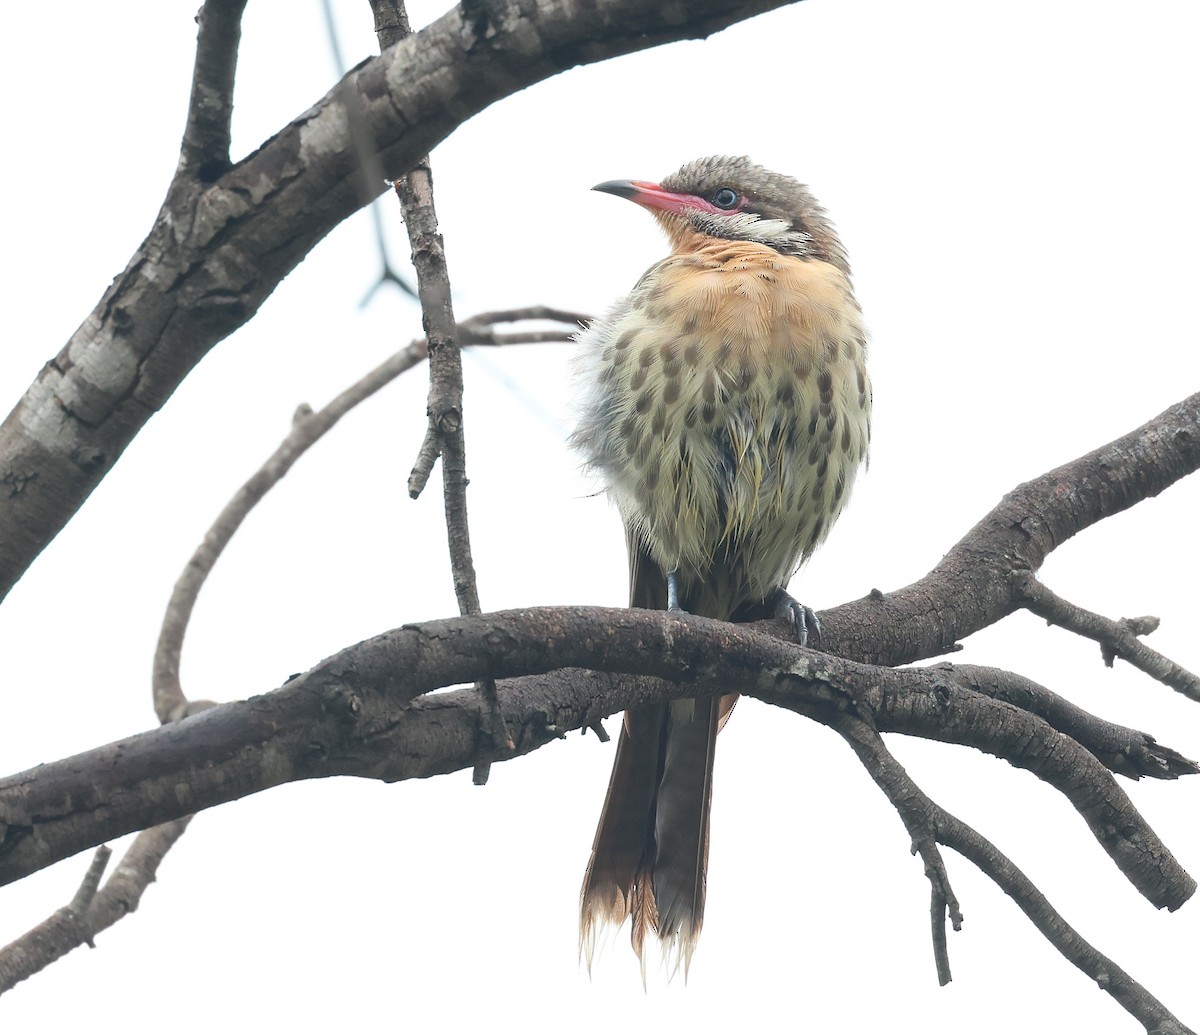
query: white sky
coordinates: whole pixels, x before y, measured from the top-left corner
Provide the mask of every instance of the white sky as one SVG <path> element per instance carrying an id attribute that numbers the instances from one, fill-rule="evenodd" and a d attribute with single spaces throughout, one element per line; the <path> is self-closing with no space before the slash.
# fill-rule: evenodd
<path id="1" fill-rule="evenodd" d="M 1200 384 L 1194 312 L 1200 213 L 1195 132 L 1197 8 L 1189 2 L 977 4 L 811 0 L 712 37 L 571 72 L 493 106 L 435 151 L 435 179 L 459 314 L 534 302 L 600 312 L 665 250 L 646 213 L 587 188 L 615 176 L 655 179 L 701 154 L 741 153 L 808 182 L 843 232 L 872 334 L 876 406 L 872 465 L 835 533 L 792 589 L 817 608 L 918 579 L 1008 488 L 1137 426 Z M 959 857 L 946 855 L 967 923 L 950 944 L 955 983 L 938 989 L 928 942 L 928 887 L 898 819 L 836 736 L 796 717 L 746 701 L 720 740 L 706 926 L 687 986 L 654 973 L 645 994 L 623 932 L 588 977 L 576 961 L 576 897 L 613 750 L 579 736 L 497 769 L 483 791 L 465 774 L 393 787 L 346 779 L 286 787 L 202 815 L 167 860 L 138 913 L 2 1000 L 8 1030 L 171 1026 L 175 1030 L 480 1030 L 717 1030 L 1134 1031 L 1139 1027 L 1042 941 L 1018 910 Z M 277 444 L 298 401 L 319 405 L 420 330 L 416 307 L 392 292 L 356 308 L 378 269 L 368 218 L 361 213 L 330 235 L 237 335 L 216 347 L 0 608 L 5 668 L 0 757 L 10 773 L 153 726 L 147 677 L 160 614 L 178 571 L 227 497 Z M 9 406 L 80 323 L 148 230 L 174 168 L 189 84 L 196 4 L 15 5 L 4 31 L 6 326 L 0 373 Z M 415 504 L 403 486 L 423 429 L 425 373 L 416 371 L 339 426 L 254 514 L 206 588 L 184 654 L 189 694 L 232 700 L 271 688 L 341 647 L 398 624 L 454 613 L 436 484 Z M 467 360 L 467 422 L 474 546 L 484 607 L 625 601 L 625 562 L 619 521 L 567 455 L 567 347 L 499 351 Z M 1194 973 L 1200 904 L 1160 915 L 1129 887 L 1068 804 L 1034 778 L 975 751 L 890 740 L 923 789 L 1007 850 L 1075 926 L 1195 1027 L 1200 1017 Z M 1067 544 L 1043 570 L 1051 588 L 1103 613 L 1161 615 L 1152 646 L 1196 669 L 1196 484 L 1184 484 Z M 970 640 L 960 659 L 1016 668 L 1093 710 L 1200 758 L 1200 708 L 1123 665 L 1105 671 L 1094 646 L 1018 616 Z M 333 80 L 318 2 L 248 6 L 234 122 L 238 158 L 325 93 Z M 1124 784 L 1185 867 L 1200 875 L 1200 782 Z M 68 901 L 87 863 L 84 855 L 0 891 L 1 943 Z M 365 2 L 337 5 L 348 61 L 375 51 Z M 405 256 L 403 227 L 388 211 L 395 258 Z M 423 25 L 442 9 L 423 1 L 411 13 Z"/>

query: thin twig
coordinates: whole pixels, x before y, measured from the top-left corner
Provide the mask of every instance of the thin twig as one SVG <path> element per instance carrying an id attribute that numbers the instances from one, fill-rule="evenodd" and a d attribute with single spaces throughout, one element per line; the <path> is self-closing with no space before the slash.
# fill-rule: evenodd
<path id="1" fill-rule="evenodd" d="M 462 446 L 462 369 L 442 240 L 438 231 L 433 199 L 431 170 L 426 159 L 395 184 L 410 239 L 430 357 L 430 386 L 427 410 L 429 423 L 420 457 L 442 458 L 451 545 L 451 561 L 456 573 L 455 586 L 461 613 L 468 613 L 469 601 L 461 596 L 473 594 L 473 580 L 456 577 L 471 564 L 467 538 L 468 556 L 461 552 L 466 531 L 461 527 L 465 512 L 465 456 Z M 409 495 L 415 498 L 423 491 L 433 467 L 428 461 L 414 467 L 408 481 Z"/>
<path id="2" fill-rule="evenodd" d="M 1145 645 L 1137 636 L 1157 628 L 1157 620 L 1151 618 L 1112 620 L 1077 606 L 1054 593 L 1031 572 L 1021 571 L 1013 573 L 1013 585 L 1025 607 L 1046 621 L 1099 643 L 1110 668 L 1114 654 L 1150 676 L 1193 700 L 1200 701 L 1200 677 Z"/>
<path id="3" fill-rule="evenodd" d="M 100 846 L 95 852 L 81 884 L 72 901 L 17 939 L 0 949 L 0 994 L 6 992 L 18 983 L 48 966 L 78 946 L 85 944 L 91 946 L 93 933 L 87 915 L 112 850 L 106 846 Z"/>
<path id="4" fill-rule="evenodd" d="M 0 949 L 0 995 L 16 984 L 48 966 L 78 946 L 86 944 L 91 948 L 94 933 L 88 913 L 95 899 L 99 884 L 112 853 L 105 844 L 97 848 L 81 883 L 70 903 L 17 939 Z"/>
<path id="5" fill-rule="evenodd" d="M 590 323 L 594 319 L 590 314 L 544 306 L 537 305 L 526 307 L 481 313 L 465 322 L 463 327 L 477 324 L 490 327 L 498 324 L 536 320 L 543 320 L 582 327 Z"/>
<path id="6" fill-rule="evenodd" d="M 928 806 L 932 804 L 886 747 L 875 728 L 860 718 L 845 715 L 835 724 L 835 728 L 853 749 L 866 770 L 895 807 L 910 836 L 913 854 L 921 854 L 925 873 L 931 887 L 931 921 L 933 949 L 939 984 L 945 986 L 951 979 L 945 923 L 948 913 L 955 931 L 960 931 L 963 919 L 937 845 L 936 832 Z"/>
<path id="7" fill-rule="evenodd" d="M 933 839 L 969 859 L 1018 905 L 1044 937 L 1068 960 L 1096 982 L 1153 1035 L 1195 1035 L 1158 1000 L 1113 961 L 1098 951 L 1065 921 L 1028 877 L 982 835 L 941 808 L 924 794 L 886 747 L 876 731 L 861 719 L 848 714 L 835 726 L 858 756 L 866 769 L 894 806 L 915 840 Z M 936 897 L 939 888 L 933 880 Z"/>
<path id="8" fill-rule="evenodd" d="M 437 454 L 441 455 L 444 508 L 453 583 L 461 615 L 480 614 L 481 608 L 471 550 L 466 491 L 467 479 L 462 406 L 462 374 L 461 355 L 456 335 L 449 280 L 433 199 L 431 173 L 428 164 L 421 164 L 395 185 L 401 201 L 412 247 L 425 328 L 429 344 L 430 384 L 428 408 L 429 426 L 419 454 L 419 465 L 409 477 L 409 492 L 415 496 L 414 485 L 426 481 Z M 495 749 L 511 743 L 507 730 L 503 727 L 494 680 L 486 678 L 476 684 L 481 696 L 481 732 Z M 473 782 L 479 786 L 487 782 L 491 762 L 485 759 L 474 768 Z"/>
<path id="9" fill-rule="evenodd" d="M 473 346 L 483 347 L 494 346 L 507 346 L 523 344 L 568 343 L 574 339 L 574 332 L 548 330 L 517 332 L 491 332 L 481 331 L 477 328 L 461 325 L 460 345 L 464 347 Z"/>
<path id="10" fill-rule="evenodd" d="M 105 844 L 98 847 L 82 883 L 69 905 L 0 950 L 0 994 L 46 967 L 82 944 L 92 948 L 95 935 L 137 909 L 143 892 L 156 878 L 157 869 L 165 855 L 186 830 L 194 816 L 185 816 L 152 827 L 139 833 L 102 889 L 97 890 L 112 851 Z M 213 701 L 193 701 L 177 709 L 177 720 L 216 706 Z"/>
<path id="11" fill-rule="evenodd" d="M 439 455 L 442 461 L 444 507 L 453 583 L 461 615 L 480 614 L 481 608 L 471 548 L 466 495 L 467 479 L 463 419 L 463 386 L 461 356 L 444 248 L 437 221 L 429 159 L 427 155 L 395 185 L 409 235 L 430 359 L 429 426 L 408 483 L 411 496 L 419 496 Z M 411 30 L 404 4 L 398 0 L 371 0 L 381 51 L 407 37 Z M 486 678 L 476 684 L 481 696 L 482 732 L 494 749 L 511 747 L 512 739 L 503 725 L 494 680 Z M 484 760 L 475 767 L 472 779 L 478 786 L 487 782 L 491 762 Z"/>
<path id="12" fill-rule="evenodd" d="M 138 908 L 142 894 L 156 878 L 157 869 L 166 853 L 182 835 L 193 817 L 188 816 L 159 825 L 139 833 L 103 887 L 95 890 L 112 850 L 104 846 L 98 848 L 84 880 L 72 903 L 0 950 L 0 994 L 35 974 L 82 945 L 93 947 L 95 936 Z"/>
<path id="13" fill-rule="evenodd" d="M 358 380 L 316 413 L 303 404 L 297 408 L 289 434 L 253 476 L 244 483 L 225 507 L 183 569 L 175 585 L 163 619 L 153 663 L 153 688 L 154 704 L 160 723 L 180 719 L 188 704 L 179 682 L 183 639 L 201 589 L 223 551 L 251 511 L 290 470 L 300 457 L 339 422 L 347 413 L 428 356 L 427 340 L 419 337 Z M 493 335 L 488 329 L 491 323 L 509 323 L 529 319 L 556 319 L 541 314 L 561 312 L 537 306 L 480 314 L 467 321 L 472 346 L 481 338 L 489 338 L 488 345 L 509 345 L 570 338 L 568 332 L 534 331 Z M 579 314 L 563 313 L 562 321 L 573 325 Z"/>
<path id="14" fill-rule="evenodd" d="M 581 729 L 581 732 L 585 734 L 589 731 L 593 732 L 600 743 L 608 743 L 611 739 L 600 720 L 596 720 Z"/>
<path id="15" fill-rule="evenodd" d="M 365 307 L 383 284 L 394 283 L 403 293 L 415 298 L 416 293 L 410 284 L 395 270 L 389 255 L 381 214 L 380 202 L 370 185 L 383 181 L 382 167 L 377 154 L 367 145 L 363 121 L 357 104 L 347 102 L 349 126 L 356 153 L 368 185 L 368 195 L 373 199 L 368 206 L 381 263 L 381 274 L 360 301 L 360 308 Z M 338 78 L 344 78 L 346 68 L 330 0 L 322 0 L 322 5 L 327 37 Z"/>
<path id="16" fill-rule="evenodd" d="M 212 182 L 230 167 L 230 147 L 234 84 L 240 37 L 241 19 L 247 0 L 206 0 L 197 17 L 199 29 L 195 64 L 186 126 L 181 147 L 181 170 L 205 182 Z"/>
<path id="17" fill-rule="evenodd" d="M 931 932 L 939 985 L 944 986 L 952 981 L 949 961 L 945 919 L 949 918 L 954 931 L 961 931 L 963 919 L 959 903 L 951 887 L 943 858 L 932 836 L 922 836 L 913 843 L 913 854 L 920 854 L 924 865 L 924 872 L 931 885 Z"/>
<path id="18" fill-rule="evenodd" d="M 91 862 L 80 885 L 67 908 L 77 915 L 82 915 L 89 909 L 94 898 L 112 853 L 111 849 L 106 845 L 100 845 L 95 851 Z"/>
<path id="19" fill-rule="evenodd" d="M 201 589 L 220 556 L 249 513 L 290 470 L 297 460 L 347 413 L 425 357 L 424 340 L 411 343 L 371 371 L 317 413 L 304 406 L 297 409 L 290 432 L 280 445 L 252 477 L 242 485 L 222 511 L 180 574 L 165 613 L 155 653 L 153 669 L 153 691 L 155 709 L 161 723 L 176 719 L 178 709 L 186 703 L 179 677 L 183 639 Z"/>

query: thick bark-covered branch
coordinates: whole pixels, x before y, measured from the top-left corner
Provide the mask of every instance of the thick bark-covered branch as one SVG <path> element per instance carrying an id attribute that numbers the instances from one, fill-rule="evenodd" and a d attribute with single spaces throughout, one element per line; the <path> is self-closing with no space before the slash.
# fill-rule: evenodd
<path id="1" fill-rule="evenodd" d="M 757 14 L 785 5 L 786 0 L 683 0 L 666 6 L 621 0 L 582 5 L 561 0 L 491 4 L 468 15 L 459 6 L 400 44 L 355 69 L 326 97 L 213 182 L 192 176 L 186 160 L 148 237 L 62 351 L 48 364 L 0 428 L 0 543 L 0 598 L 8 591 L 109 470 L 138 431 L 212 346 L 248 321 L 280 282 L 328 232 L 386 187 L 381 181 L 365 196 L 350 123 L 359 128 L 383 175 L 396 179 L 461 123 L 496 101 L 567 69 L 677 40 L 702 37 Z"/>
<path id="2" fill-rule="evenodd" d="M 1200 392 L 1176 404 L 1131 433 L 1011 490 L 923 579 L 887 595 L 879 592 L 828 612 L 838 630 L 837 642 L 822 640 L 828 651 L 879 664 L 902 664 L 947 653 L 959 641 L 1026 605 L 1021 576 L 1037 570 L 1051 551 L 1091 525 L 1152 497 L 1200 467 Z"/>
<path id="3" fill-rule="evenodd" d="M 1159 743 L 1148 734 L 1112 723 L 1093 715 L 1031 679 L 993 667 L 954 664 L 945 668 L 955 683 L 1043 718 L 1053 727 L 1077 742 L 1113 772 L 1135 780 L 1146 776 L 1161 779 L 1171 779 L 1200 772 L 1196 763 Z"/>
<path id="4" fill-rule="evenodd" d="M 392 781 L 450 771 L 476 763 L 482 751 L 475 695 L 439 694 L 414 700 L 440 687 L 477 680 L 542 674 L 573 666 L 677 681 L 611 680 L 571 672 L 554 679 L 519 680 L 501 688 L 501 709 L 513 746 L 498 753 L 501 760 L 534 750 L 563 733 L 632 705 L 671 696 L 736 689 L 828 724 L 846 713 L 868 716 L 876 728 L 980 747 L 1036 774 L 1066 794 L 1127 878 L 1155 905 L 1177 908 L 1196 887 L 1095 758 L 1035 716 L 957 686 L 942 669 L 894 671 L 822 655 L 743 627 L 688 616 L 626 609 L 542 608 L 430 622 L 391 631 L 341 652 L 272 694 L 211 709 L 199 716 L 0 781 L 0 883 L 8 882 L 96 843 L 283 783 L 338 774 Z"/>

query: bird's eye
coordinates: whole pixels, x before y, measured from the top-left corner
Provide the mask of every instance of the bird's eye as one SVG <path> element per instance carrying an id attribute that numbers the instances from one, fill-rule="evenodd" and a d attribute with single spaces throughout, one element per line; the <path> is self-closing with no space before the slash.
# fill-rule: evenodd
<path id="1" fill-rule="evenodd" d="M 724 187 L 717 190 L 712 196 L 712 202 L 716 207 L 727 210 L 735 208 L 741 200 L 740 194 L 734 189 L 728 187 Z"/>

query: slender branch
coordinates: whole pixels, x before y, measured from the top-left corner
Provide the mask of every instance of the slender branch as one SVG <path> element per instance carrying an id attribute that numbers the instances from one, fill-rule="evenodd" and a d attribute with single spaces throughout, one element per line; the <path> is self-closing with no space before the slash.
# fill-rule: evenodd
<path id="1" fill-rule="evenodd" d="M 945 923 L 948 914 L 955 931 L 960 930 L 963 919 L 958 902 L 951 888 L 943 859 L 937 846 L 936 831 L 929 806 L 932 804 L 885 746 L 877 731 L 867 721 L 844 715 L 834 726 L 855 752 L 863 766 L 896 809 L 910 836 L 913 853 L 921 855 L 931 888 L 931 929 L 935 961 L 939 983 L 944 986 L 951 981 Z"/>
<path id="2" fill-rule="evenodd" d="M 461 346 L 499 347 L 524 344 L 568 343 L 574 340 L 575 333 L 558 330 L 536 330 L 517 332 L 504 332 L 488 331 L 460 324 L 459 341 Z"/>
<path id="3" fill-rule="evenodd" d="M 420 337 L 373 369 L 315 413 L 305 405 L 298 406 L 290 433 L 254 475 L 244 483 L 221 512 L 177 579 L 164 616 L 153 661 L 153 692 L 155 711 L 161 723 L 180 719 L 188 704 L 180 683 L 180 668 L 183 642 L 199 593 L 222 553 L 251 511 L 280 480 L 288 473 L 301 456 L 337 424 L 344 415 L 427 357 L 427 341 Z M 532 341 L 567 340 L 568 334 L 562 331 L 519 331 L 501 335 L 491 330 L 493 325 L 533 319 L 555 319 L 573 325 L 579 315 L 540 307 L 528 307 L 475 315 L 463 325 L 468 344 L 524 344 Z"/>
<path id="4" fill-rule="evenodd" d="M 396 184 L 411 242 L 429 354 L 430 384 L 427 408 L 429 422 L 421 455 L 442 456 L 446 517 L 455 589 L 461 614 L 479 613 L 480 608 L 472 561 L 466 511 L 466 477 L 462 401 L 463 388 L 461 359 L 443 244 L 434 207 L 431 170 L 426 163 L 417 167 Z M 430 469 L 415 469 L 409 478 L 409 495 L 417 497 L 430 475 Z"/>
<path id="5" fill-rule="evenodd" d="M 181 146 L 181 173 L 210 184 L 230 168 L 230 147 L 234 84 L 240 40 L 241 20 L 247 0 L 206 0 L 197 17 L 199 32 L 187 122 Z"/>
<path id="6" fill-rule="evenodd" d="M 885 746 L 874 729 L 860 719 L 847 715 L 836 727 L 901 816 L 914 839 L 935 839 L 973 862 L 1014 901 L 1049 942 L 1070 962 L 1095 981 L 1153 1035 L 1194 1035 L 1163 1004 L 1107 956 L 1100 953 L 1064 920 L 1035 885 L 999 850 L 975 830 L 941 808 L 924 794 Z"/>
<path id="7" fill-rule="evenodd" d="M 68 906 L 67 909 L 76 914 L 81 914 L 90 908 L 95 896 L 111 855 L 111 850 L 106 846 L 100 846 L 96 850 L 84 878 Z"/>
<path id="8" fill-rule="evenodd" d="M 1077 606 L 1054 593 L 1029 572 L 1017 572 L 1014 577 L 1014 585 L 1022 603 L 1027 609 L 1055 625 L 1101 644 L 1107 666 L 1111 667 L 1113 656 L 1120 657 L 1150 676 L 1196 701 L 1200 701 L 1200 677 L 1145 645 L 1138 637 L 1143 632 L 1152 632 L 1157 626 L 1157 619 L 1123 619 L 1117 622 Z"/>
<path id="9" fill-rule="evenodd" d="M 182 836 L 190 824 L 193 817 L 189 815 L 154 826 L 139 833 L 104 886 L 96 896 L 89 913 L 89 920 L 93 935 L 111 926 L 125 916 L 137 910 L 143 893 L 156 880 L 158 868 L 166 854 Z"/>
<path id="10" fill-rule="evenodd" d="M 380 275 L 361 300 L 360 307 L 366 306 L 379 288 L 388 283 L 395 284 L 403 293 L 415 298 L 416 293 L 411 285 L 397 273 L 390 259 L 378 199 L 373 185 L 384 179 L 378 156 L 371 150 L 359 108 L 353 95 L 344 95 L 356 155 L 362 168 L 365 194 L 372 199 L 368 207 L 381 264 Z M 346 70 L 330 0 L 321 0 L 327 34 L 338 78 L 344 77 Z"/>
<path id="11" fill-rule="evenodd" d="M 470 542 L 466 488 L 468 483 L 463 424 L 463 390 L 461 356 L 456 334 L 448 272 L 434 206 L 431 171 L 426 161 L 396 183 L 412 247 L 425 328 L 429 344 L 430 386 L 427 408 L 429 423 L 415 466 L 409 478 L 409 492 L 414 498 L 420 493 L 438 456 L 442 459 L 443 500 L 453 584 L 461 615 L 480 614 L 481 608 Z M 476 684 L 481 698 L 481 732 L 495 749 L 512 744 L 503 725 L 494 681 L 486 677 Z M 487 783 L 491 759 L 481 758 L 474 770 L 473 780 L 478 786 Z"/>
<path id="12" fill-rule="evenodd" d="M 1090 977 L 1128 1012 L 1142 1023 L 1149 1035 L 1197 1035 L 1191 1029 L 1181 1023 L 1169 1010 L 1112 960 L 1095 949 L 1064 920 L 1032 881 L 991 843 L 952 815 L 936 807 L 939 841 L 971 861 L 1009 896 L 1042 934 L 1068 960 Z"/>
<path id="13" fill-rule="evenodd" d="M 593 315 L 545 306 L 536 305 L 512 309 L 486 312 L 478 314 L 463 324 L 464 327 L 471 326 L 492 327 L 497 324 L 531 320 L 543 320 L 583 327 L 592 321 Z"/>
<path id="14" fill-rule="evenodd" d="M 101 890 L 95 891 L 112 851 L 105 846 L 98 848 L 83 883 L 70 905 L 0 950 L 0 994 L 40 971 L 82 944 L 92 947 L 95 936 L 138 908 L 142 894 L 156 878 L 157 870 L 164 856 L 188 827 L 191 817 L 183 817 L 139 833 Z"/>
<path id="15" fill-rule="evenodd" d="M 87 920 L 87 915 L 112 850 L 102 845 L 96 850 L 79 888 L 69 904 L 57 910 L 54 914 L 19 938 L 0 949 L 0 994 L 9 990 L 21 981 L 48 966 L 79 945 L 91 944 L 92 932 Z"/>
<path id="16" fill-rule="evenodd" d="M 429 352 L 430 384 L 427 408 L 429 425 L 408 482 L 409 492 L 414 498 L 422 492 L 438 456 L 442 459 L 444 508 L 453 583 L 461 615 L 480 614 L 481 607 L 471 549 L 466 490 L 468 483 L 464 429 L 462 364 L 447 264 L 437 221 L 429 159 L 427 155 L 402 179 L 395 182 L 410 240 Z M 406 38 L 411 31 L 403 0 L 371 0 L 380 47 L 385 50 Z M 494 679 L 484 678 L 476 684 L 481 697 L 482 733 L 494 748 L 512 746 L 502 722 Z M 487 782 L 491 760 L 481 759 L 474 769 L 473 782 L 480 786 Z"/>

